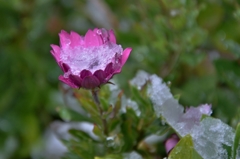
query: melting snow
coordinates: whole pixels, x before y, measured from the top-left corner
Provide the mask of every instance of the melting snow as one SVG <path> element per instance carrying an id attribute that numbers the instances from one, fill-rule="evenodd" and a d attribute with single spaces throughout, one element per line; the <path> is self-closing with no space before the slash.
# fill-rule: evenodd
<path id="1" fill-rule="evenodd" d="M 148 89 L 148 93 L 152 101 L 154 108 L 158 117 L 162 116 L 171 127 L 176 130 L 177 133 L 182 136 L 189 134 L 193 137 L 195 148 L 200 155 L 205 159 L 225 159 L 229 157 L 226 150 L 223 146 L 231 147 L 233 143 L 234 135 L 234 131 L 231 127 L 217 119 L 207 117 L 200 121 L 202 114 L 210 115 L 212 112 L 209 105 L 202 105 L 196 108 L 191 107 L 186 110 L 186 113 L 184 113 L 184 108 L 179 104 L 177 100 L 175 100 L 170 92 L 169 88 L 162 81 L 162 79 L 155 75 L 150 76 L 151 84 Z"/>
<path id="2" fill-rule="evenodd" d="M 140 69 L 137 73 L 137 74 L 130 82 L 131 85 L 135 86 L 140 90 L 142 87 L 146 82 L 149 78 L 150 75 L 146 72 L 141 70 Z"/>
<path id="3" fill-rule="evenodd" d="M 92 72 L 93 73 L 97 70 L 102 69 L 100 70 L 104 70 L 107 65 L 111 62 L 117 62 L 119 61 L 115 61 L 115 56 L 116 52 L 120 57 L 122 54 L 123 50 L 121 46 L 116 44 L 110 43 L 111 44 L 92 47 L 87 47 L 78 46 L 80 47 L 71 48 L 69 47 L 61 51 L 60 58 L 62 62 L 67 64 L 69 65 L 71 69 L 71 73 L 75 75 L 79 75 L 79 74 L 82 70 L 86 69 Z"/>

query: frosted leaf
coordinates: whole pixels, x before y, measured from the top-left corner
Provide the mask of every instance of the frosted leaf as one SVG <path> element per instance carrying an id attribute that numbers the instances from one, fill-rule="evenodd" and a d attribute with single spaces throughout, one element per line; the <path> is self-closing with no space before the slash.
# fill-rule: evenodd
<path id="1" fill-rule="evenodd" d="M 162 115 L 165 119 L 169 125 L 173 126 L 177 126 L 176 125 L 182 116 L 183 114 L 184 108 L 180 105 L 178 103 L 175 99 L 171 98 L 169 99 L 168 99 L 163 103 L 162 108 Z"/>
<path id="2" fill-rule="evenodd" d="M 135 86 L 140 90 L 142 87 L 146 82 L 149 78 L 150 75 L 146 72 L 142 70 L 139 70 L 136 75 L 130 82 L 131 85 Z"/>
<path id="3" fill-rule="evenodd" d="M 134 151 L 130 153 L 125 153 L 123 154 L 124 158 L 125 159 L 143 159 L 142 156 L 141 156 L 136 152 Z"/>
<path id="4" fill-rule="evenodd" d="M 141 114 L 141 110 L 140 112 L 138 104 L 134 101 L 130 99 L 128 99 L 124 96 L 123 96 L 121 101 L 122 101 L 121 107 L 121 111 L 122 113 L 126 113 L 126 109 L 127 107 L 132 108 L 135 112 L 137 116 L 140 116 Z"/>
<path id="5" fill-rule="evenodd" d="M 139 109 L 139 108 L 138 104 L 134 101 L 130 99 L 127 99 L 126 96 L 123 95 L 121 98 L 121 109 L 120 109 L 122 113 L 126 113 L 126 108 L 128 107 L 132 108 L 135 112 L 137 116 L 140 116 L 141 112 Z M 109 103 L 113 105 L 114 106 L 118 98 L 118 96 L 121 91 L 115 81 L 113 82 L 116 84 L 112 85 L 109 85 L 109 89 L 111 92 L 110 98 L 109 99 Z"/>
<path id="6" fill-rule="evenodd" d="M 206 104 L 205 105 L 201 105 L 197 107 L 193 107 L 187 108 L 185 113 L 181 115 L 181 116 L 175 125 L 178 131 L 181 136 L 184 136 L 188 134 L 195 125 L 199 125 L 200 124 L 200 120 L 203 114 L 208 115 L 210 115 L 212 113 L 211 106 Z"/>
<path id="7" fill-rule="evenodd" d="M 196 126 L 192 129 L 191 136 L 193 137 L 195 145 L 195 148 L 201 156 L 205 159 L 216 159 L 216 158 L 220 159 L 224 159 L 228 158 L 227 152 L 223 147 L 223 145 L 230 146 L 228 147 L 232 146 L 234 137 L 234 131 L 230 126 L 220 121 L 222 120 L 211 118 L 205 118 L 199 123 L 201 124 Z"/>
<path id="8" fill-rule="evenodd" d="M 149 86 L 147 91 L 150 98 L 153 104 L 154 108 L 155 111 L 157 116 L 159 117 L 161 114 L 163 104 L 169 99 L 173 99 L 173 98 L 172 94 L 171 94 L 169 89 L 165 83 L 164 84 L 161 78 L 160 78 L 156 75 L 151 75 L 149 78 L 151 82 L 151 84 Z"/>
<path id="9" fill-rule="evenodd" d="M 184 109 L 173 97 L 165 83 L 162 83 L 162 79 L 155 75 L 149 77 L 151 83 L 148 88 L 148 94 L 153 104 L 156 113 L 158 117 L 162 116 L 169 125 L 182 137 L 190 133 L 194 141 L 194 146 L 197 152 L 205 159 L 224 159 L 229 158 L 227 151 L 224 147 L 231 147 L 233 143 L 234 135 L 234 131 L 231 127 L 217 119 L 207 117 L 200 121 L 203 114 L 207 115 L 211 115 L 212 111 L 211 106 L 206 104 L 198 107 L 193 107 L 187 108 L 184 114 Z M 239 147 L 237 151 L 238 159 L 240 152 Z"/>
<path id="10" fill-rule="evenodd" d="M 61 50 L 60 58 L 62 62 L 62 63 L 66 63 L 71 69 L 71 74 L 75 75 L 79 75 L 81 71 L 85 69 L 90 71 L 93 73 L 97 70 L 104 70 L 107 65 L 108 64 L 112 62 L 115 64 L 119 62 L 116 60 L 115 56 L 121 56 L 123 51 L 121 45 L 111 43 L 108 45 L 103 45 L 99 46 L 87 47 L 78 46 L 73 48 L 69 47 L 65 48 L 66 49 Z M 69 75 L 69 73 L 65 73 L 65 77 Z"/>

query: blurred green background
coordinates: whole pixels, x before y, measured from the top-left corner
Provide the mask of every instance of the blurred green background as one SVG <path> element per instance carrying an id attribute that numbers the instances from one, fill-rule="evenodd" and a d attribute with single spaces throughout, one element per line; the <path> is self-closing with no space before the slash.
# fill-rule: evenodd
<path id="1" fill-rule="evenodd" d="M 150 73 L 155 73 L 168 82 L 174 95 L 181 95 L 180 103 L 185 106 L 197 106 L 204 103 L 212 104 L 213 116 L 219 118 L 234 128 L 240 119 L 240 3 L 235 0 L 204 0 L 200 1 L 194 0 L 124 0 L 120 1 L 106 0 L 22 0 L 0 0 L 0 70 L 1 74 L 0 81 L 0 159 L 27 159 L 31 158 L 35 147 L 42 141 L 43 135 L 51 122 L 60 118 L 56 109 L 58 105 L 52 94 L 59 91 L 59 84 L 58 77 L 61 71 L 50 53 L 50 44 L 59 44 L 58 32 L 63 29 L 69 32 L 73 30 L 83 35 L 88 29 L 101 28 L 113 29 L 117 37 L 117 42 L 125 48 L 130 47 L 134 48 L 121 74 L 114 77 L 127 94 L 128 81 L 133 77 L 137 70 L 142 69 Z"/>

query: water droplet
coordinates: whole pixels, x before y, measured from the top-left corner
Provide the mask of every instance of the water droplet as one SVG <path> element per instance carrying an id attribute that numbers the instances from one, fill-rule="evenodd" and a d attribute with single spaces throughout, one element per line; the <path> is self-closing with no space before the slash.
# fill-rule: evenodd
<path id="1" fill-rule="evenodd" d="M 69 39 L 65 39 L 65 42 L 67 46 L 69 46 L 71 42 L 71 40 Z"/>
<path id="2" fill-rule="evenodd" d="M 114 147 L 115 145 L 115 141 L 114 143 L 115 137 L 113 136 L 108 137 L 106 139 L 107 147 Z"/>
<path id="3" fill-rule="evenodd" d="M 102 34 L 102 33 L 100 29 L 99 29 L 95 32 L 100 35 Z"/>

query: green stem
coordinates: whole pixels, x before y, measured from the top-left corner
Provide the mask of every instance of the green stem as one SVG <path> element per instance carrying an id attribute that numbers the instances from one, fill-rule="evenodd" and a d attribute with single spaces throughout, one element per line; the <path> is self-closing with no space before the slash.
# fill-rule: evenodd
<path id="1" fill-rule="evenodd" d="M 108 136 L 108 132 L 107 123 L 106 119 L 103 117 L 103 111 L 101 107 L 100 101 L 98 95 L 98 90 L 92 89 L 92 92 L 91 90 L 93 98 L 96 105 L 99 111 L 99 112 L 102 122 L 104 133 L 107 137 Z"/>

